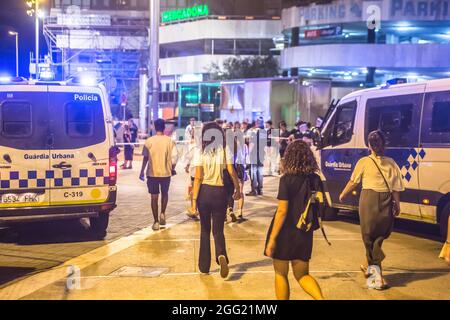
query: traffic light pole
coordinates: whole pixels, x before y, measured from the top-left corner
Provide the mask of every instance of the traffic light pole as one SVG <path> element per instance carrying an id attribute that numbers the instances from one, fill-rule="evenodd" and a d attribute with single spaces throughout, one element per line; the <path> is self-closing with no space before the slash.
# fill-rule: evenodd
<path id="1" fill-rule="evenodd" d="M 150 51 L 150 64 L 149 69 L 150 77 L 149 90 L 150 94 L 149 99 L 148 118 L 148 129 L 152 128 L 151 127 L 151 119 L 155 120 L 158 118 L 159 100 L 159 36 L 160 14 L 160 0 L 150 0 L 150 41 L 149 45 Z"/>

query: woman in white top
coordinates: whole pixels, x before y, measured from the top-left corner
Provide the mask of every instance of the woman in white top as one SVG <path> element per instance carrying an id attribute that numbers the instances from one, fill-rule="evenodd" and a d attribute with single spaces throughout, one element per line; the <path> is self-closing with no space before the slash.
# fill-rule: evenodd
<path id="1" fill-rule="evenodd" d="M 200 215 L 201 231 L 199 261 L 199 270 L 203 273 L 209 273 L 211 262 L 211 250 L 210 245 L 211 223 L 212 221 L 212 230 L 214 238 L 216 261 L 220 266 L 220 274 L 222 278 L 226 278 L 229 272 L 228 265 L 229 261 L 227 256 L 224 232 L 224 224 L 226 216 L 228 193 L 234 193 L 234 199 L 239 201 L 240 195 L 238 178 L 233 166 L 232 159 L 230 152 L 225 152 L 225 137 L 222 129 L 216 122 L 211 122 L 205 124 L 202 130 L 202 147 L 196 155 L 194 160 L 194 164 L 196 168 L 195 175 L 193 193 L 193 205 L 192 212 L 198 211 Z"/>
<path id="2" fill-rule="evenodd" d="M 366 251 L 368 266 L 377 266 L 372 268 L 378 273 L 382 281 L 377 285 L 372 288 L 381 290 L 387 288 L 387 282 L 382 278 L 381 263 L 385 257 L 381 248 L 383 241 L 389 237 L 392 231 L 395 216 L 399 215 L 400 211 L 400 192 L 404 190 L 400 169 L 393 159 L 383 156 L 385 148 L 385 138 L 381 131 L 373 131 L 368 135 L 369 148 L 371 152 L 369 156 L 361 158 L 357 163 L 350 179 L 340 196 L 340 202 L 362 182 L 362 190 L 359 201 L 359 207 L 360 225 L 363 239 Z M 362 270 L 368 277 L 368 267 L 361 265 Z"/>

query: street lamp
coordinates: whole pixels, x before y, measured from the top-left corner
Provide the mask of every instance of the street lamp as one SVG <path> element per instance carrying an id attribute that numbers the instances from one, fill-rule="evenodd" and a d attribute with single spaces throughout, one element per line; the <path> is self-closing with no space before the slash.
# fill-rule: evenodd
<path id="1" fill-rule="evenodd" d="M 27 13 L 30 17 L 34 15 L 35 19 L 35 65 L 36 79 L 40 78 L 39 77 L 39 18 L 43 18 L 43 12 L 39 10 L 39 1 L 41 0 L 26 0 L 26 3 L 28 8 Z"/>
<path id="2" fill-rule="evenodd" d="M 9 31 L 9 35 L 14 36 L 15 36 L 16 44 L 16 77 L 19 77 L 19 47 L 18 36 L 18 32 L 13 31 Z"/>

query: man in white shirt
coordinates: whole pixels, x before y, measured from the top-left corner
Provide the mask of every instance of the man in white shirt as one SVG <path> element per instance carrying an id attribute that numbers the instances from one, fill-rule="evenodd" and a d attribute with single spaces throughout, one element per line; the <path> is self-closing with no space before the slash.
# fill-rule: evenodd
<path id="1" fill-rule="evenodd" d="M 171 178 L 174 173 L 174 169 L 178 159 L 178 152 L 175 142 L 169 137 L 164 135 L 165 123 L 164 119 L 157 119 L 154 123 L 156 134 L 146 140 L 143 151 L 143 161 L 140 176 L 143 181 L 146 174 L 147 178 L 147 182 L 148 190 L 151 195 L 151 206 L 154 219 L 153 230 L 159 230 L 161 224 L 163 227 L 166 223 L 165 214 L 168 202 L 168 194 Z M 161 192 L 161 213 L 159 217 L 158 212 L 158 201 Z"/>
<path id="2" fill-rule="evenodd" d="M 185 134 L 184 141 L 190 141 L 195 127 L 196 118 L 190 118 L 190 122 L 188 126 L 187 126 L 185 130 Z"/>

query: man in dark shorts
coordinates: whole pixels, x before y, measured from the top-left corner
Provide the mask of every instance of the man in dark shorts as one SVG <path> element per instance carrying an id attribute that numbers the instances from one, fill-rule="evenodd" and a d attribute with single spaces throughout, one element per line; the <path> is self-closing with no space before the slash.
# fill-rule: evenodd
<path id="1" fill-rule="evenodd" d="M 178 159 L 178 153 L 175 142 L 169 137 L 164 135 L 165 123 L 164 119 L 157 119 L 154 123 L 156 134 L 146 140 L 143 151 L 143 161 L 140 176 L 143 181 L 146 174 L 147 178 L 147 182 L 148 190 L 151 195 L 151 206 L 154 219 L 153 230 L 159 230 L 160 226 L 164 226 L 166 223 L 165 214 L 168 202 L 168 194 L 171 177 Z M 158 216 L 158 199 L 161 192 L 161 214 Z"/>

